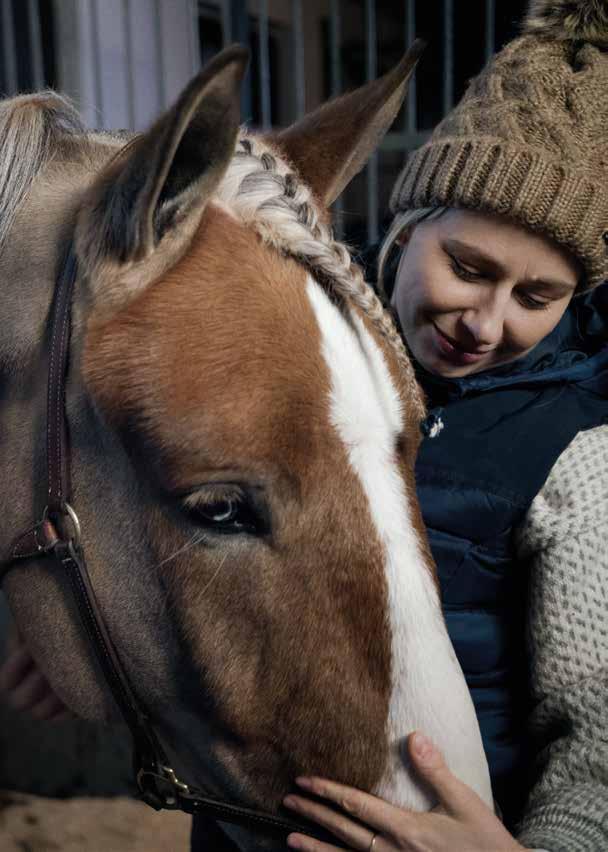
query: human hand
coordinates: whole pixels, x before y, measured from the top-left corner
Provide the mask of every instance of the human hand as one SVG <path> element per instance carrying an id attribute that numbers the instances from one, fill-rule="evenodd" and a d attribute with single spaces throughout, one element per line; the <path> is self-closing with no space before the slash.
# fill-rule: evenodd
<path id="1" fill-rule="evenodd" d="M 338 805 L 345 815 L 302 796 L 288 795 L 284 801 L 286 806 L 323 826 L 348 845 L 348 849 L 370 852 L 482 852 L 517 852 L 524 849 L 509 833 L 493 812 L 474 791 L 451 773 L 440 753 L 427 738 L 416 732 L 408 737 L 408 753 L 413 766 L 424 781 L 435 793 L 440 804 L 430 812 L 420 813 L 398 808 L 379 798 L 356 789 L 321 778 L 299 778 L 295 781 L 304 790 Z M 289 834 L 288 847 L 308 852 L 333 852 L 339 848 L 299 834 Z"/>
<path id="2" fill-rule="evenodd" d="M 5 693 L 9 704 L 16 710 L 27 712 L 33 719 L 41 721 L 57 720 L 69 717 L 70 712 L 54 692 L 46 679 L 35 663 L 25 644 L 17 632 L 13 628 L 7 644 L 8 648 L 7 656 L 0 668 L 0 690 Z"/>

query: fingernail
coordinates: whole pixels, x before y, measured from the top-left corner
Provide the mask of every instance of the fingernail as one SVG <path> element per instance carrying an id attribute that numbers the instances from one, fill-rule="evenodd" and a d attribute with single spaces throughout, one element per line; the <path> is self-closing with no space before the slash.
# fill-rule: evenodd
<path id="1" fill-rule="evenodd" d="M 283 800 L 283 804 L 288 807 L 293 808 L 297 808 L 298 804 L 296 797 L 294 796 L 288 795 L 290 796 L 286 796 Z"/>
<path id="2" fill-rule="evenodd" d="M 301 787 L 305 789 L 312 789 L 312 780 L 309 778 L 300 776 L 295 779 L 296 783 Z"/>
<path id="3" fill-rule="evenodd" d="M 304 847 L 301 842 L 297 836 L 293 836 L 289 835 L 287 839 L 287 843 L 290 848 L 295 849 L 303 849 Z"/>
<path id="4" fill-rule="evenodd" d="M 426 759 L 433 753 L 433 745 L 430 739 L 418 731 L 414 736 L 414 741 L 413 743 L 414 751 L 419 758 Z"/>

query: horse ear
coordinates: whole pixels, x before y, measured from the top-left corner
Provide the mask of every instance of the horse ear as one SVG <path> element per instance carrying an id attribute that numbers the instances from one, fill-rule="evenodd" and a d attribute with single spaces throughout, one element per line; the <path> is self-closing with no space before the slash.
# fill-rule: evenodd
<path id="1" fill-rule="evenodd" d="M 317 198 L 328 206 L 337 198 L 352 179 L 363 167 L 392 123 L 405 97 L 408 82 L 425 47 L 423 40 L 416 40 L 397 66 L 380 78 L 329 102 L 278 134 L 268 134 L 267 139 L 279 149 L 295 167 L 303 181 L 308 184 Z"/>
<path id="2" fill-rule="evenodd" d="M 239 124 L 240 85 L 250 56 L 245 48 L 234 46 L 221 52 L 190 82 L 174 105 L 145 133 L 136 137 L 107 165 L 96 179 L 82 207 L 76 234 L 77 252 L 88 272 L 104 264 L 116 267 L 149 258 L 163 237 L 186 218 L 199 222 L 206 203 L 223 177 L 234 152 Z"/>

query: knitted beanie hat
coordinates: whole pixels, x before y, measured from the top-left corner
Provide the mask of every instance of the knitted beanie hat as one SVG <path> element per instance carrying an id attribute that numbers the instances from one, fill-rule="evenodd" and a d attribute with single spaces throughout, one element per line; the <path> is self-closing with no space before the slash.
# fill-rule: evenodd
<path id="1" fill-rule="evenodd" d="M 567 247 L 583 264 L 587 275 L 579 290 L 588 290 L 608 278 L 608 0 L 531 0 L 522 35 L 503 48 L 471 83 L 461 101 L 437 127 L 428 142 L 410 156 L 395 185 L 391 200 L 391 211 L 441 206 L 483 210 L 505 215 Z"/>

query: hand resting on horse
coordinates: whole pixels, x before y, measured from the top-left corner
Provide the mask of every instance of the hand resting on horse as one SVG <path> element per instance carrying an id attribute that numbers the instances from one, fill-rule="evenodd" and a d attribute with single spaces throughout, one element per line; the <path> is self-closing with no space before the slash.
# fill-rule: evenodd
<path id="1" fill-rule="evenodd" d="M 16 629 L 12 628 L 7 639 L 8 654 L 0 667 L 0 689 L 5 695 L 9 704 L 15 710 L 27 712 L 35 720 L 43 721 L 63 719 L 69 717 L 70 713 L 61 700 L 55 693 L 33 659 L 28 649 Z"/>
<path id="2" fill-rule="evenodd" d="M 449 852 L 456 849 L 462 852 L 516 852 L 525 848 L 516 841 L 492 811 L 473 790 L 450 772 L 441 754 L 429 739 L 416 732 L 407 738 L 407 760 L 434 793 L 439 803 L 431 812 L 420 813 L 398 808 L 375 796 L 323 778 L 298 778 L 297 783 L 303 791 L 315 795 L 316 801 L 291 794 L 284 799 L 285 806 L 325 827 L 355 850 L 371 852 L 397 852 L 419 850 L 427 852 Z M 333 852 L 339 848 L 300 834 L 291 834 L 288 839 L 288 847 L 308 852 Z M 318 799 L 325 799 L 340 808 L 341 812 L 320 803 Z"/>

